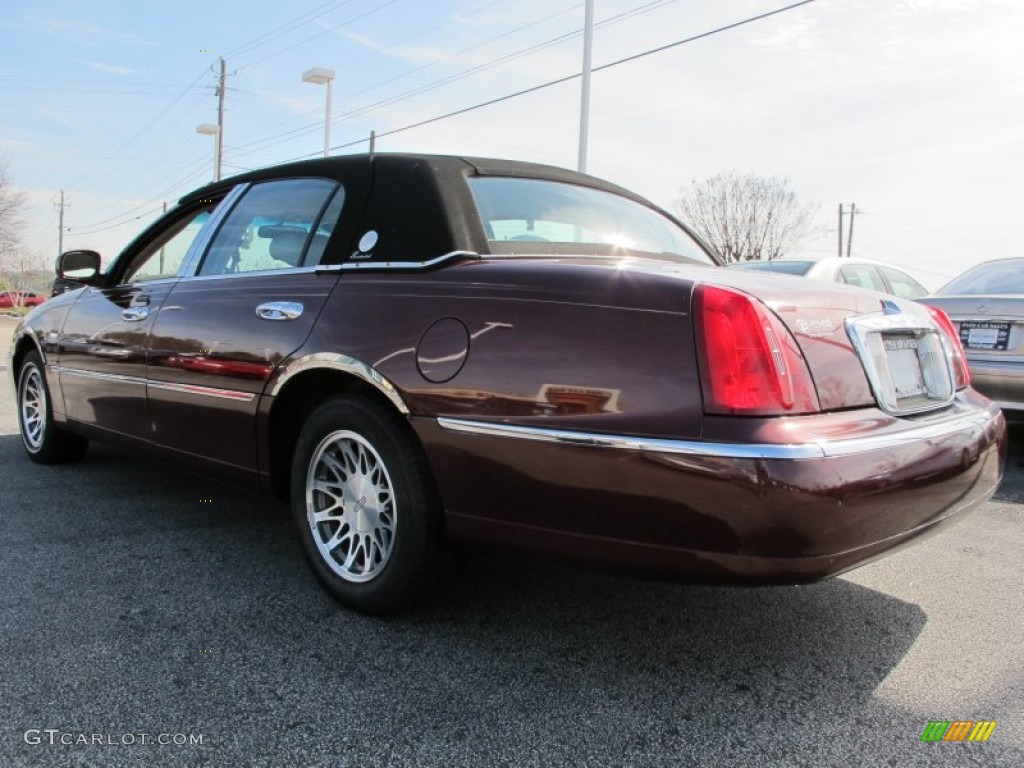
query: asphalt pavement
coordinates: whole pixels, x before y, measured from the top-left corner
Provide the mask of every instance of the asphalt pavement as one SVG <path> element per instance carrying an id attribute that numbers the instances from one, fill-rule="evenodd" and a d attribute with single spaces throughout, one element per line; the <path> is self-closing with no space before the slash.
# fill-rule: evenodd
<path id="1" fill-rule="evenodd" d="M 43 468 L 26 460 L 18 437 L 5 351 L 11 323 L 0 321 L 0 584 L 0 766 L 447 766 L 814 766 L 1024 766 L 1024 430 L 1016 430 L 1005 480 L 995 499 L 959 525 L 919 545 L 843 577 L 811 586 L 749 589 L 706 588 L 654 583 L 483 554 L 469 555 L 452 590 L 437 604 L 395 619 L 372 619 L 348 612 L 323 593 L 306 567 L 286 509 L 280 502 L 96 444 L 79 465 Z M 995 720 L 997 725 L 986 743 L 921 742 L 920 737 L 931 720 Z"/>

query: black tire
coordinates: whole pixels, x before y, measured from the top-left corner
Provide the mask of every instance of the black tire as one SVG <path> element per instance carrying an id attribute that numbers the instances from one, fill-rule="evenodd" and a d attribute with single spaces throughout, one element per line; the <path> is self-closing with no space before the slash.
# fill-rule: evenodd
<path id="1" fill-rule="evenodd" d="M 439 592 L 450 573 L 451 559 L 444 530 L 442 508 L 424 453 L 402 416 L 364 396 L 335 397 L 321 404 L 307 419 L 298 438 L 291 471 L 291 498 L 294 517 L 307 559 L 318 579 L 331 594 L 348 607 L 372 615 L 389 615 L 425 602 Z M 318 511 L 328 519 L 313 520 Z"/>
<path id="2" fill-rule="evenodd" d="M 33 461 L 43 464 L 52 464 L 77 461 L 84 455 L 88 446 L 88 439 L 59 428 L 53 420 L 51 398 L 46 379 L 44 365 L 38 352 L 32 350 L 25 358 L 19 371 L 17 393 L 18 422 L 24 448 Z"/>

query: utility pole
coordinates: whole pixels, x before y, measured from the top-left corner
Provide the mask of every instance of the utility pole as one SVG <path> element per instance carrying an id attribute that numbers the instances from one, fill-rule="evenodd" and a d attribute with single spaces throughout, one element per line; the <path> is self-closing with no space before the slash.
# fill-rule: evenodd
<path id="1" fill-rule="evenodd" d="M 60 192 L 60 202 L 53 205 L 59 210 L 59 225 L 58 248 L 58 255 L 64 252 L 63 241 L 65 228 L 64 227 L 64 209 L 70 204 L 65 202 L 65 196 L 63 188 Z"/>
<path id="2" fill-rule="evenodd" d="M 223 57 L 219 57 L 220 64 L 219 79 L 217 90 L 218 100 L 218 130 L 216 138 L 216 160 L 214 172 L 214 181 L 219 181 L 221 177 L 222 166 L 224 126 L 225 78 L 226 80 L 226 63 Z"/>
<path id="3" fill-rule="evenodd" d="M 376 134 L 375 130 L 371 130 L 370 134 L 369 145 L 369 154 L 371 158 L 375 155 Z"/>
<path id="4" fill-rule="evenodd" d="M 585 0 L 585 16 L 583 62 L 581 93 L 581 110 L 578 155 L 578 170 L 586 173 L 587 161 L 590 93 L 592 43 L 593 33 L 594 0 Z"/>
<path id="5" fill-rule="evenodd" d="M 838 257 L 842 259 L 843 253 L 843 227 L 844 207 L 841 202 L 838 206 Z"/>
<path id="6" fill-rule="evenodd" d="M 851 203 L 849 218 L 849 230 L 847 240 L 847 246 L 846 257 L 850 258 L 851 254 L 854 220 L 856 213 L 856 203 Z"/>

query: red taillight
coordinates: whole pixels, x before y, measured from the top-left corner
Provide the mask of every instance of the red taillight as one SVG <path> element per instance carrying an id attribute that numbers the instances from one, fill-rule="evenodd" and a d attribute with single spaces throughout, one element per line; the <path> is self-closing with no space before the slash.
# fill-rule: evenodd
<path id="1" fill-rule="evenodd" d="M 946 336 L 951 353 L 955 383 L 955 389 L 960 390 L 970 385 L 970 375 L 965 354 L 960 341 L 959 336 L 951 320 L 943 310 L 930 306 L 926 306 L 933 319 Z"/>
<path id="2" fill-rule="evenodd" d="M 819 412 L 820 406 L 808 368 L 790 332 L 764 304 L 747 294 L 732 289 L 709 285 L 697 285 L 694 297 L 694 322 L 705 411 L 709 413 L 743 415 L 774 415 Z"/>

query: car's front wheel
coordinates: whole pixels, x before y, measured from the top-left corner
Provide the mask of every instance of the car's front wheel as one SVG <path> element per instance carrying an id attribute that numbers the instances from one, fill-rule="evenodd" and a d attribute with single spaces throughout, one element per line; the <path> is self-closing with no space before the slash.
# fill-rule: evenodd
<path id="1" fill-rule="evenodd" d="M 424 454 L 401 416 L 367 397 L 339 397 L 328 400 L 313 412 L 300 433 L 293 460 L 291 493 L 294 516 L 306 554 L 318 578 L 331 593 L 350 608 L 376 615 L 393 613 L 425 600 L 441 585 L 449 563 L 440 502 Z"/>
<path id="2" fill-rule="evenodd" d="M 20 432 L 25 449 L 31 459 L 39 463 L 46 464 L 75 461 L 83 457 L 88 445 L 88 439 L 62 430 L 54 423 L 50 395 L 44 373 L 44 365 L 38 352 L 34 351 L 26 356 L 19 371 L 17 393 L 17 403 Z"/>

